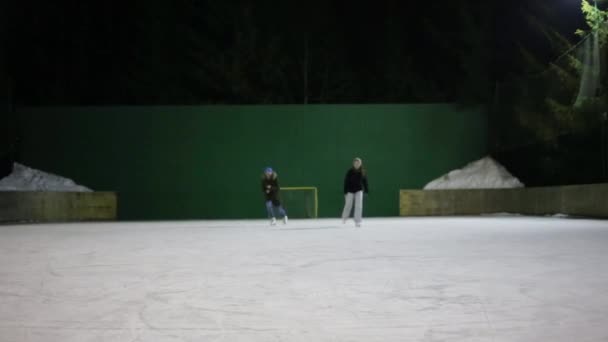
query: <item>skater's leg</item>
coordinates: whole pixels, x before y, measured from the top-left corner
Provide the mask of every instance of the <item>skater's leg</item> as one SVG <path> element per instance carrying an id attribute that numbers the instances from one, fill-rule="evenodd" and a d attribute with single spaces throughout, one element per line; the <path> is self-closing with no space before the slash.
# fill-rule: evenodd
<path id="1" fill-rule="evenodd" d="M 275 207 L 279 214 L 280 215 L 278 216 L 283 218 L 283 223 L 286 224 L 287 224 L 288 220 L 287 214 L 285 210 L 281 204 L 277 202 L 276 204 L 275 202 Z"/>
<path id="2" fill-rule="evenodd" d="M 363 193 L 364 192 L 360 191 L 355 194 L 355 221 L 357 225 L 360 225 L 362 220 L 363 200 Z"/>
<path id="3" fill-rule="evenodd" d="M 282 215 L 283 219 L 283 223 L 286 224 L 288 223 L 288 218 L 287 214 L 285 210 L 282 206 L 283 205 L 279 205 L 279 212 L 281 217 Z"/>
<path id="4" fill-rule="evenodd" d="M 342 219 L 345 220 L 350 216 L 352 208 L 354 196 L 355 195 L 351 193 L 347 193 L 345 196 L 345 203 L 342 215 Z"/>
<path id="5" fill-rule="evenodd" d="M 275 217 L 273 208 L 273 204 L 272 201 L 267 201 L 266 203 L 266 207 L 268 215 L 269 218 L 273 218 Z"/>
<path id="6" fill-rule="evenodd" d="M 287 215 L 287 214 L 285 210 L 281 204 L 280 204 L 275 208 L 277 208 L 279 215 L 277 216 L 282 217 L 288 216 Z"/>

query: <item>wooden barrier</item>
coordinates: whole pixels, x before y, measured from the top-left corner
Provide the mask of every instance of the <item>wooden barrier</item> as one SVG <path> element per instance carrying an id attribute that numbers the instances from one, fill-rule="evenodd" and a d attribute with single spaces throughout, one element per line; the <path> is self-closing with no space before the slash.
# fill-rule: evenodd
<path id="1" fill-rule="evenodd" d="M 497 213 L 515 213 L 527 215 L 541 215 L 564 214 L 575 216 L 602 217 L 608 218 L 608 183 L 598 184 L 529 188 L 504 189 L 437 190 L 400 190 L 400 216 L 434 216 L 473 215 Z"/>
<path id="2" fill-rule="evenodd" d="M 81 221 L 92 221 L 115 220 L 117 216 L 117 197 L 115 192 L 0 192 L 0 222 L 58 222 Z"/>

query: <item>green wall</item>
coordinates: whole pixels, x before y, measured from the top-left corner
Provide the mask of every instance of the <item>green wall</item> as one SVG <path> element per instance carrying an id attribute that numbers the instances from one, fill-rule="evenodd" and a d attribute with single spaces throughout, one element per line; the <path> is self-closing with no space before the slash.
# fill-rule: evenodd
<path id="1" fill-rule="evenodd" d="M 21 158 L 26 165 L 72 178 L 79 183 L 100 191 L 118 191 L 119 219 L 170 219 L 263 218 L 265 214 L 259 186 L 259 178 L 264 167 L 270 165 L 278 171 L 282 186 L 317 186 L 319 190 L 319 216 L 336 217 L 341 211 L 343 177 L 354 156 L 362 157 L 369 173 L 370 193 L 366 200 L 364 214 L 368 216 L 397 216 L 399 212 L 399 189 L 422 187 L 425 183 L 449 170 L 483 156 L 486 151 L 486 117 L 478 110 L 459 110 L 449 104 L 415 105 L 329 105 L 233 106 L 22 108 L 18 110 L 23 138 Z"/>

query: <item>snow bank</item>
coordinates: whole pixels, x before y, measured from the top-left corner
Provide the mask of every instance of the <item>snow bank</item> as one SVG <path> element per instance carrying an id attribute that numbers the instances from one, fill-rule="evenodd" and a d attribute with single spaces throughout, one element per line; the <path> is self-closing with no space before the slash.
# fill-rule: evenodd
<path id="1" fill-rule="evenodd" d="M 13 172 L 8 176 L 0 180 L 0 191 L 46 191 L 69 192 L 90 192 L 91 190 L 83 186 L 76 184 L 73 180 L 49 173 L 27 167 L 18 163 L 14 164 Z"/>
<path id="2" fill-rule="evenodd" d="M 517 178 L 513 176 L 500 164 L 490 157 L 486 157 L 482 159 L 471 163 L 460 169 L 454 170 L 443 176 L 427 184 L 424 188 L 426 190 L 452 189 L 481 189 L 504 188 L 519 188 L 524 186 Z"/>

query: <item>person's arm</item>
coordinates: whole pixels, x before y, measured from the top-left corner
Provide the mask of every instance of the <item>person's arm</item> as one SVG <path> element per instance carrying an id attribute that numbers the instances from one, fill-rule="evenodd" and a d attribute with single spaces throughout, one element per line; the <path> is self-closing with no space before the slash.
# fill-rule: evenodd
<path id="1" fill-rule="evenodd" d="M 348 183 L 349 173 L 350 175 L 350 169 L 346 174 L 344 180 L 343 192 L 345 195 L 348 191 L 347 187 Z"/>
<path id="2" fill-rule="evenodd" d="M 362 183 L 364 190 L 365 193 L 367 194 L 369 192 L 369 188 L 368 184 L 367 175 L 364 174 L 362 177 Z"/>
<path id="3" fill-rule="evenodd" d="M 266 190 L 267 190 L 266 187 L 265 180 L 263 177 L 261 180 L 261 188 L 263 193 L 267 193 Z"/>

